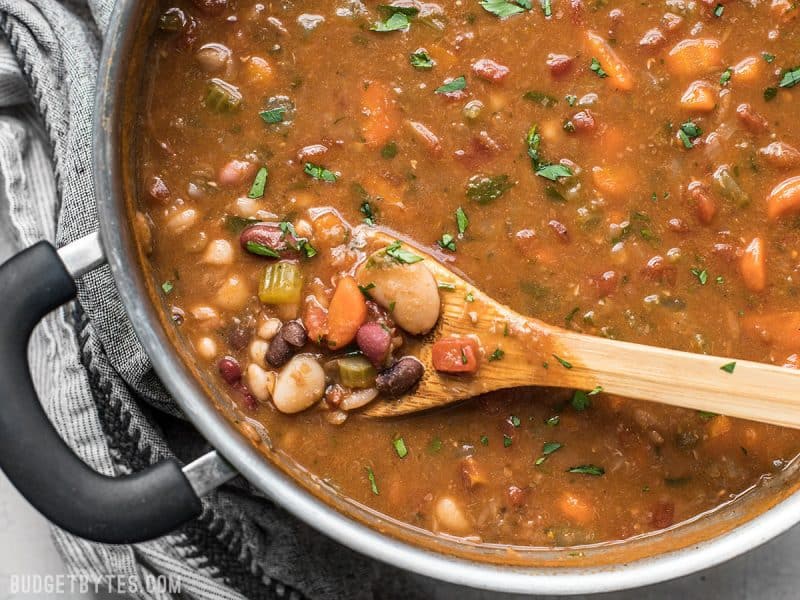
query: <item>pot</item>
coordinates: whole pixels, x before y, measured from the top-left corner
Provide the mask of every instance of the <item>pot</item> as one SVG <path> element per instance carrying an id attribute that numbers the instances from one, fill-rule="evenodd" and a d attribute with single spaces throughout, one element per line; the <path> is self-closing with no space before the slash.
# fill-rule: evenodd
<path id="1" fill-rule="evenodd" d="M 733 502 L 666 531 L 621 542 L 576 548 L 532 549 L 470 543 L 425 532 L 394 521 L 339 496 L 279 453 L 261 451 L 226 418 L 225 399 L 193 364 L 173 328 L 166 323 L 142 255 L 135 242 L 130 225 L 135 182 L 130 140 L 145 61 L 147 37 L 154 23 L 153 6 L 134 0 L 118 0 L 102 53 L 96 107 L 94 162 L 100 231 L 58 250 L 43 242 L 25 250 L 0 267 L 0 332 L 0 397 L 0 467 L 28 501 L 53 523 L 78 536 L 104 543 L 134 543 L 161 536 L 200 514 L 202 496 L 239 474 L 288 511 L 339 542 L 363 554 L 407 570 L 454 583 L 496 591 L 547 594 L 567 594 L 610 591 L 656 583 L 716 565 L 769 540 L 800 521 L 800 492 L 794 463 L 781 474 Z M 61 439 L 38 402 L 28 368 L 26 348 L 33 327 L 45 314 L 75 297 L 75 279 L 105 263 L 110 267 L 129 317 L 158 374 L 194 426 L 217 449 L 182 468 L 173 458 L 126 477 L 108 478 L 88 469 Z"/>

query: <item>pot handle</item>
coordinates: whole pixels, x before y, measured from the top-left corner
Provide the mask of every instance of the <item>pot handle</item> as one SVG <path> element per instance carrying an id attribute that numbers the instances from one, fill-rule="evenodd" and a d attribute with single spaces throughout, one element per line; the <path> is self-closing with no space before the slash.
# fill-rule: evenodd
<path id="1" fill-rule="evenodd" d="M 52 523 L 77 536 L 98 542 L 116 544 L 141 542 L 166 534 L 185 522 L 200 515 L 202 508 L 199 496 L 234 476 L 236 472 L 215 452 L 182 469 L 177 460 L 170 458 L 133 474 L 114 478 L 99 474 L 82 462 L 60 437 L 40 404 L 29 369 L 27 348 L 32 331 L 42 318 L 56 308 L 75 298 L 77 290 L 73 279 L 104 263 L 103 252 L 96 233 L 56 251 L 48 242 L 40 242 L 14 256 L 0 267 L 0 431 L 0 467 L 22 495 Z"/>

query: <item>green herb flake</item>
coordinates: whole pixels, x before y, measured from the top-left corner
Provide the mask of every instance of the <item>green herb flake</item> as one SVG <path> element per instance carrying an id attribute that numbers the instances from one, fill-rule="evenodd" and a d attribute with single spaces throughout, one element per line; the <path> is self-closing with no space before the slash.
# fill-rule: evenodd
<path id="1" fill-rule="evenodd" d="M 720 79 L 720 83 L 722 86 L 726 86 L 730 81 L 732 77 L 732 69 L 728 68 L 721 74 Z"/>
<path id="2" fill-rule="evenodd" d="M 762 53 L 762 58 L 763 58 L 765 62 L 770 63 L 774 62 L 776 56 L 773 54 L 765 52 Z"/>
<path id="3" fill-rule="evenodd" d="M 386 247 L 385 253 L 397 262 L 401 264 L 413 264 L 421 261 L 424 259 L 403 248 L 402 243 L 398 240 Z"/>
<path id="4" fill-rule="evenodd" d="M 371 490 L 374 495 L 379 495 L 379 492 L 375 476 L 373 470 L 369 467 L 365 467 L 370 485 Z"/>
<path id="5" fill-rule="evenodd" d="M 469 225 L 469 220 L 465 212 L 462 207 L 458 207 L 455 212 L 456 222 L 459 236 L 462 237 L 465 233 Z"/>
<path id="6" fill-rule="evenodd" d="M 764 90 L 763 95 L 765 101 L 768 102 L 773 100 L 777 95 L 778 89 L 775 87 L 769 87 Z"/>
<path id="7" fill-rule="evenodd" d="M 697 268 L 691 268 L 691 272 L 698 280 L 701 285 L 706 285 L 708 278 L 708 273 L 705 269 L 701 270 Z"/>
<path id="8" fill-rule="evenodd" d="M 693 141 L 702 134 L 702 129 L 693 122 L 691 121 L 687 121 L 681 125 L 679 130 L 678 135 L 685 148 L 690 149 L 694 147 Z"/>
<path id="9" fill-rule="evenodd" d="M 406 457 L 408 453 L 408 451 L 404 441 L 403 437 L 397 437 L 392 442 L 396 453 L 398 457 L 402 459 Z"/>
<path id="10" fill-rule="evenodd" d="M 371 299 L 370 290 L 374 289 L 377 286 L 372 282 L 369 283 L 365 285 L 359 285 L 358 287 L 361 292 L 366 298 Z"/>
<path id="11" fill-rule="evenodd" d="M 552 16 L 552 9 L 551 0 L 541 0 L 541 6 L 545 17 L 548 18 Z"/>
<path id="12" fill-rule="evenodd" d="M 457 92 L 466 89 L 466 80 L 464 76 L 459 76 L 445 83 L 436 89 L 435 92 L 437 94 L 445 94 Z"/>
<path id="13" fill-rule="evenodd" d="M 261 167 L 257 173 L 255 178 L 248 193 L 248 198 L 255 199 L 262 198 L 264 194 L 265 188 L 268 178 L 268 171 L 267 167 Z"/>
<path id="14" fill-rule="evenodd" d="M 540 105 L 546 108 L 550 108 L 557 105 L 558 102 L 556 98 L 543 92 L 537 91 L 527 91 L 522 97 L 526 100 Z"/>
<path id="15" fill-rule="evenodd" d="M 397 155 L 398 151 L 398 147 L 395 141 L 390 141 L 384 146 L 382 148 L 380 152 L 382 157 L 385 159 L 392 159 Z"/>
<path id="16" fill-rule="evenodd" d="M 370 226 L 374 226 L 376 222 L 375 218 L 375 214 L 372 206 L 369 201 L 365 200 L 360 206 L 359 210 L 364 216 L 363 222 Z"/>
<path id="17" fill-rule="evenodd" d="M 338 178 L 336 174 L 324 167 L 310 163 L 306 163 L 304 167 L 304 173 L 315 179 L 327 182 L 336 182 Z"/>
<path id="18" fill-rule="evenodd" d="M 555 415 L 550 417 L 545 421 L 545 424 L 549 427 L 555 427 L 559 425 L 560 421 L 560 417 L 559 415 Z"/>
<path id="19" fill-rule="evenodd" d="M 726 8 L 721 4 L 717 4 L 713 12 L 714 16 L 718 18 L 721 18 L 724 12 L 724 8 Z"/>
<path id="20" fill-rule="evenodd" d="M 525 12 L 526 8 L 520 5 L 522 3 L 516 3 L 503 0 L 484 0 L 479 3 L 481 7 L 488 12 L 502 19 L 514 15 Z"/>
<path id="21" fill-rule="evenodd" d="M 174 285 L 172 281 L 167 280 L 162 283 L 161 288 L 164 294 L 167 295 L 171 293 L 174 289 Z"/>
<path id="22" fill-rule="evenodd" d="M 511 415 L 508 420 L 512 425 L 512 426 L 516 428 L 520 427 L 521 423 L 521 421 L 519 417 L 514 415 Z"/>
<path id="23" fill-rule="evenodd" d="M 436 65 L 435 61 L 428 55 L 427 51 L 423 49 L 420 49 L 409 55 L 409 61 L 412 67 L 419 70 L 430 70 Z"/>
<path id="24" fill-rule="evenodd" d="M 282 122 L 287 109 L 283 107 L 277 107 L 275 108 L 266 110 L 259 113 L 260 118 L 267 124 L 276 124 Z"/>
<path id="25" fill-rule="evenodd" d="M 535 461 L 535 465 L 540 465 L 545 462 L 548 456 L 552 454 L 557 451 L 563 447 L 561 443 L 555 442 L 547 442 L 543 444 L 542 455 Z"/>
<path id="26" fill-rule="evenodd" d="M 296 245 L 289 243 L 293 248 L 304 253 L 307 258 L 311 258 L 317 255 L 317 251 L 310 243 L 307 239 L 299 236 L 291 222 L 284 221 L 277 224 L 283 233 L 283 238 L 286 239 L 289 235 L 297 241 Z"/>
<path id="27" fill-rule="evenodd" d="M 466 194 L 469 199 L 476 202 L 481 205 L 490 203 L 500 197 L 514 186 L 514 182 L 510 181 L 508 175 L 497 175 L 493 176 L 481 175 L 472 175 L 468 181 L 466 188 Z"/>
<path id="28" fill-rule="evenodd" d="M 434 437 L 430 442 L 428 446 L 429 452 L 433 453 L 437 453 L 441 450 L 443 445 L 442 440 L 438 437 Z"/>
<path id="29" fill-rule="evenodd" d="M 505 434 L 503 434 L 503 445 L 506 449 L 512 445 L 513 441 L 512 437 L 509 436 Z"/>
<path id="30" fill-rule="evenodd" d="M 448 233 L 444 233 L 437 243 L 442 249 L 447 250 L 452 252 L 456 252 L 456 244 L 454 236 Z"/>
<path id="31" fill-rule="evenodd" d="M 505 354 L 505 353 L 502 349 L 498 347 L 492 353 L 487 359 L 491 362 L 498 361 L 504 358 Z"/>
<path id="32" fill-rule="evenodd" d="M 551 181 L 556 181 L 561 178 L 569 177 L 573 175 L 572 171 L 566 166 L 558 164 L 551 165 L 540 166 L 536 171 L 536 175 L 537 175 Z"/>
<path id="33" fill-rule="evenodd" d="M 589 475 L 596 476 L 601 476 L 606 472 L 603 468 L 595 465 L 589 464 L 570 467 L 566 472 L 572 473 Z"/>
<path id="34" fill-rule="evenodd" d="M 569 362 L 558 356 L 554 354 L 552 355 L 564 368 L 568 369 L 572 369 L 573 365 Z"/>
<path id="35" fill-rule="evenodd" d="M 410 27 L 410 23 L 409 16 L 400 11 L 394 12 L 384 21 L 380 21 L 373 24 L 370 28 L 372 31 L 379 32 L 390 32 L 406 30 Z"/>
<path id="36" fill-rule="evenodd" d="M 574 107 L 578 100 L 578 96 L 570 94 L 565 96 L 566 101 L 570 107 Z"/>
<path id="37" fill-rule="evenodd" d="M 785 71 L 779 84 L 779 87 L 784 88 L 791 88 L 800 83 L 800 66 L 795 67 Z"/>
<path id="38" fill-rule="evenodd" d="M 257 242 L 253 241 L 248 241 L 246 244 L 246 250 L 252 254 L 253 254 L 270 258 L 280 258 L 280 254 L 271 248 L 267 246 Z"/>
<path id="39" fill-rule="evenodd" d="M 707 411 L 698 411 L 698 415 L 702 420 L 707 421 L 708 421 L 719 415 L 716 413 L 711 412 Z"/>
<path id="40" fill-rule="evenodd" d="M 572 406 L 576 411 L 581 412 L 585 410 L 591 406 L 591 401 L 586 391 L 580 390 L 575 390 L 571 403 Z"/>
<path id="41" fill-rule="evenodd" d="M 731 374 L 733 373 L 736 366 L 736 361 L 725 364 L 719 368 L 727 373 Z"/>
<path id="42" fill-rule="evenodd" d="M 489 442 L 489 439 L 487 435 L 483 435 L 480 437 L 480 441 L 481 445 L 486 446 L 488 446 Z"/>
<path id="43" fill-rule="evenodd" d="M 245 218 L 234 215 L 227 215 L 225 218 L 225 226 L 231 233 L 236 234 L 240 233 L 249 226 L 261 223 L 260 219 Z"/>
<path id="44" fill-rule="evenodd" d="M 455 291 L 456 287 L 453 283 L 447 282 L 438 282 L 437 286 L 439 290 L 450 291 Z"/>
<path id="45" fill-rule="evenodd" d="M 592 57 L 590 66 L 590 70 L 596 74 L 600 78 L 607 78 L 608 74 L 604 71 L 600 62 L 596 58 Z"/>

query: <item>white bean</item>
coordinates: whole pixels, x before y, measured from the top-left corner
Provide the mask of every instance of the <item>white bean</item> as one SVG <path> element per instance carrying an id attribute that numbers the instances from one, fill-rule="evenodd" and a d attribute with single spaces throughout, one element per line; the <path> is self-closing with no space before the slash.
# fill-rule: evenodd
<path id="1" fill-rule="evenodd" d="M 284 413 L 296 413 L 307 409 L 323 397 L 325 385 L 325 375 L 322 367 L 311 354 L 301 354 L 292 358 L 278 375 L 273 396 L 273 402 L 278 410 Z"/>
<path id="2" fill-rule="evenodd" d="M 245 382 L 249 390 L 259 402 L 266 402 L 270 397 L 274 388 L 276 387 L 275 380 L 275 373 L 264 369 L 255 363 L 251 363 L 247 368 L 245 375 Z"/>
<path id="3" fill-rule="evenodd" d="M 216 328 L 220 325 L 221 321 L 219 314 L 212 306 L 200 305 L 191 308 L 188 313 L 198 322 L 198 326 L 208 330 Z"/>
<path id="4" fill-rule="evenodd" d="M 262 323 L 259 324 L 257 331 L 257 336 L 267 341 L 272 340 L 281 328 L 282 324 L 281 320 L 274 318 L 265 318 Z"/>
<path id="5" fill-rule="evenodd" d="M 265 359 L 269 346 L 268 342 L 267 342 L 262 339 L 255 339 L 250 344 L 248 353 L 251 360 L 258 365 L 265 365 Z"/>
<path id="6" fill-rule="evenodd" d="M 468 533 L 470 529 L 470 523 L 459 503 L 448 496 L 437 499 L 434 509 L 434 516 L 437 528 L 446 532 L 458 535 Z"/>
<path id="7" fill-rule="evenodd" d="M 373 400 L 378 396 L 378 390 L 374 388 L 368 388 L 359 390 L 353 392 L 342 401 L 340 405 L 340 408 L 345 411 L 355 410 L 364 406 Z"/>
<path id="8" fill-rule="evenodd" d="M 222 266 L 232 264 L 234 259 L 234 253 L 232 245 L 226 240 L 222 239 L 218 239 L 211 242 L 206 249 L 203 255 L 202 262 L 209 264 Z"/>
<path id="9" fill-rule="evenodd" d="M 437 283 L 429 269 L 421 262 L 410 264 L 403 264 L 386 255 L 383 250 L 372 254 L 358 273 L 358 280 L 361 285 L 369 288 L 369 294 L 379 305 L 390 311 L 393 319 L 399 327 L 411 334 L 424 334 L 434 327 L 440 315 L 441 302 Z"/>
<path id="10" fill-rule="evenodd" d="M 215 296 L 216 305 L 225 310 L 237 311 L 243 308 L 247 304 L 251 297 L 252 293 L 249 282 L 238 275 L 232 275 L 223 284 L 217 292 Z"/>
<path id="11" fill-rule="evenodd" d="M 166 223 L 167 228 L 173 235 L 179 235 L 194 225 L 199 220 L 199 213 L 195 209 L 187 208 L 171 216 Z"/>
<path id="12" fill-rule="evenodd" d="M 211 337 L 202 337 L 196 343 L 196 349 L 200 357 L 206 360 L 211 360 L 217 355 L 217 344 Z"/>

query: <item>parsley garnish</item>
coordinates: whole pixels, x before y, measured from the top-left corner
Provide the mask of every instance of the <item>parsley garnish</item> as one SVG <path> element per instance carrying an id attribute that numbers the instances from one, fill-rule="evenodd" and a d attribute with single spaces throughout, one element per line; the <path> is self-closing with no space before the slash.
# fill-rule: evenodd
<path id="1" fill-rule="evenodd" d="M 377 286 L 373 283 L 375 282 L 371 282 L 365 285 L 359 285 L 358 287 L 361 292 L 366 298 L 371 299 L 371 295 L 369 293 L 370 290 L 375 288 Z"/>
<path id="2" fill-rule="evenodd" d="M 713 12 L 715 16 L 715 17 L 719 18 L 723 16 L 724 10 L 724 6 L 721 4 L 717 4 Z"/>
<path id="3" fill-rule="evenodd" d="M 480 443 L 484 446 L 488 446 L 489 440 L 488 436 L 486 435 L 482 435 L 480 439 Z"/>
<path id="4" fill-rule="evenodd" d="M 548 456 L 563 447 L 561 443 L 555 442 L 547 442 L 543 444 L 542 455 L 535 461 L 535 465 L 540 465 L 545 462 Z"/>
<path id="5" fill-rule="evenodd" d="M 439 437 L 434 437 L 430 442 L 428 448 L 431 453 L 438 453 L 441 449 L 443 444 Z"/>
<path id="6" fill-rule="evenodd" d="M 720 77 L 720 83 L 722 86 L 726 86 L 730 81 L 732 76 L 732 70 L 731 68 L 727 68 L 722 74 Z"/>
<path id="7" fill-rule="evenodd" d="M 568 369 L 572 369 L 573 365 L 569 362 L 558 356 L 554 354 L 552 355 L 564 368 Z"/>
<path id="8" fill-rule="evenodd" d="M 590 66 L 590 70 L 594 72 L 599 78 L 607 78 L 608 74 L 604 71 L 600 62 L 596 58 L 592 57 Z"/>
<path id="9" fill-rule="evenodd" d="M 451 291 L 455 291 L 456 287 L 453 283 L 447 282 L 438 282 L 437 286 L 439 290 Z"/>
<path id="10" fill-rule="evenodd" d="M 267 246 L 257 242 L 253 241 L 248 241 L 246 244 L 246 250 L 251 253 L 257 255 L 272 258 L 280 258 L 280 254 L 271 248 Z"/>
<path id="11" fill-rule="evenodd" d="M 248 193 L 248 198 L 255 199 L 263 197 L 268 177 L 268 171 L 267 167 L 261 167 L 255 177 L 251 187 Z"/>
<path id="12" fill-rule="evenodd" d="M 438 241 L 437 239 L 437 244 L 443 249 L 448 250 L 452 252 L 456 252 L 456 245 L 454 236 L 448 233 L 444 233 Z"/>
<path id="13" fill-rule="evenodd" d="M 427 51 L 423 49 L 420 49 L 409 55 L 409 62 L 415 69 L 424 70 L 430 70 L 436 65 L 435 61 L 428 55 Z"/>
<path id="14" fill-rule="evenodd" d="M 566 166 L 558 164 L 542 166 L 536 170 L 536 175 L 540 176 L 551 181 L 556 181 L 560 178 L 573 176 L 572 171 Z"/>
<path id="15" fill-rule="evenodd" d="M 736 362 L 735 361 L 726 364 L 720 367 L 720 369 L 730 374 L 732 374 L 733 373 L 736 366 Z"/>
<path id="16" fill-rule="evenodd" d="M 459 237 L 463 237 L 469 225 L 469 220 L 463 208 L 458 207 L 455 212 L 457 226 Z"/>
<path id="17" fill-rule="evenodd" d="M 521 423 L 521 422 L 520 418 L 514 415 L 511 415 L 508 420 L 512 425 L 516 428 L 520 427 Z"/>
<path id="18" fill-rule="evenodd" d="M 559 425 L 560 421 L 560 416 L 558 415 L 554 415 L 546 420 L 545 423 L 548 427 L 555 427 Z"/>
<path id="19" fill-rule="evenodd" d="M 604 468 L 590 464 L 585 465 L 581 465 L 569 468 L 566 472 L 573 473 L 591 475 L 596 476 L 600 476 L 605 473 Z"/>
<path id="20" fill-rule="evenodd" d="M 770 53 L 764 52 L 762 54 L 763 59 L 768 63 L 772 63 L 775 60 L 776 56 Z"/>
<path id="21" fill-rule="evenodd" d="M 718 415 L 719 414 L 707 411 L 698 411 L 698 415 L 701 419 L 706 421 L 710 420 Z"/>
<path id="22" fill-rule="evenodd" d="M 701 285 L 706 285 L 708 278 L 708 273 L 705 269 L 701 270 L 697 268 L 692 268 L 691 273 L 697 278 Z"/>
<path id="23" fill-rule="evenodd" d="M 304 253 L 307 258 L 311 258 L 317 255 L 317 251 L 310 243 L 307 238 L 303 238 L 298 235 L 292 223 L 288 222 L 279 222 L 279 227 L 283 233 L 283 237 L 286 238 L 288 234 L 298 242 L 295 247 L 290 242 L 289 245 L 295 249 Z"/>
<path id="24" fill-rule="evenodd" d="M 473 294 L 471 291 L 466 294 L 465 299 L 466 302 L 470 302 L 470 303 L 474 302 L 475 299 Z"/>
<path id="25" fill-rule="evenodd" d="M 545 16 L 546 17 L 548 18 L 552 16 L 552 11 L 551 0 L 541 0 L 541 6 Z"/>
<path id="26" fill-rule="evenodd" d="M 379 492 L 375 476 L 373 470 L 369 467 L 365 467 L 369 481 L 372 493 L 375 495 L 379 495 Z"/>
<path id="27" fill-rule="evenodd" d="M 513 442 L 513 439 L 509 436 L 505 434 L 503 434 L 503 445 L 506 449 L 507 448 L 511 446 Z"/>
<path id="28" fill-rule="evenodd" d="M 515 3 L 504 0 L 485 0 L 480 2 L 480 5 L 488 12 L 500 18 L 504 18 L 524 12 L 526 9 L 530 9 L 530 3 L 526 0 L 522 0 Z"/>
<path id="29" fill-rule="evenodd" d="M 765 101 L 768 102 L 774 99 L 777 95 L 778 90 L 774 87 L 769 87 L 764 89 L 763 96 Z"/>
<path id="30" fill-rule="evenodd" d="M 305 173 L 315 179 L 330 182 L 334 182 L 338 179 L 337 175 L 326 168 L 310 163 L 306 163 L 304 167 L 304 173 Z"/>
<path id="31" fill-rule="evenodd" d="M 490 362 L 493 361 L 498 361 L 504 358 L 505 354 L 505 353 L 502 349 L 498 347 L 493 352 L 489 357 L 488 359 Z"/>
<path id="32" fill-rule="evenodd" d="M 375 226 L 375 214 L 373 209 L 369 201 L 365 200 L 360 206 L 359 210 L 364 216 L 364 223 L 371 226 Z"/>
<path id="33" fill-rule="evenodd" d="M 174 285 L 171 281 L 167 280 L 162 283 L 161 288 L 164 294 L 170 294 L 174 289 Z"/>
<path id="34" fill-rule="evenodd" d="M 508 175 L 497 175 L 493 176 L 479 175 L 472 175 L 468 181 L 466 189 L 466 194 L 469 199 L 475 201 L 480 204 L 486 204 L 498 198 L 513 187 L 516 183 L 509 181 Z"/>
<path id="35" fill-rule="evenodd" d="M 375 22 L 370 29 L 376 32 L 389 32 L 407 30 L 410 26 L 409 16 L 402 12 L 396 11 L 384 21 Z M 391 7 L 393 10 L 399 7 Z"/>
<path id="36" fill-rule="evenodd" d="M 565 96 L 565 99 L 570 107 L 572 107 L 576 105 L 578 99 L 576 95 L 575 95 L 570 94 Z"/>
<path id="37" fill-rule="evenodd" d="M 592 390 L 588 392 L 581 390 L 575 390 L 571 403 L 571 404 L 576 411 L 583 411 L 591 406 L 591 401 L 590 397 L 599 394 L 604 389 L 600 386 L 596 386 Z"/>
<path id="38" fill-rule="evenodd" d="M 523 95 L 523 99 L 539 104 L 546 108 L 554 107 L 557 103 L 557 99 L 554 97 L 542 92 L 536 91 L 528 91 Z"/>
<path id="39" fill-rule="evenodd" d="M 399 437 L 393 440 L 393 445 L 395 450 L 400 459 L 407 457 L 408 451 L 403 438 Z"/>
<path id="40" fill-rule="evenodd" d="M 387 246 L 385 251 L 387 255 L 394 259 L 397 262 L 403 264 L 413 264 L 421 261 L 424 259 L 403 248 L 401 242 L 398 240 Z"/>
<path id="41" fill-rule="evenodd" d="M 694 147 L 693 141 L 702 134 L 701 128 L 691 121 L 687 121 L 681 125 L 679 130 L 678 135 L 685 148 L 690 149 Z"/>
<path id="42" fill-rule="evenodd" d="M 445 94 L 460 91 L 466 89 L 466 80 L 464 76 L 458 76 L 450 81 L 445 83 L 436 89 L 435 92 L 437 94 Z"/>
<path id="43" fill-rule="evenodd" d="M 381 150 L 381 156 L 386 159 L 392 159 L 397 155 L 398 149 L 396 142 L 390 140 Z"/>
<path id="44" fill-rule="evenodd" d="M 778 87 L 785 88 L 790 88 L 800 83 L 800 66 L 795 67 L 785 71 L 781 80 Z"/>
<path id="45" fill-rule="evenodd" d="M 543 160 L 540 153 L 541 137 L 537 130 L 535 123 L 529 130 L 526 136 L 527 152 L 531 160 L 536 175 L 540 176 L 551 181 L 556 181 L 562 177 L 568 177 L 573 175 L 572 171 L 567 167 L 559 164 L 551 165 Z"/>
<path id="46" fill-rule="evenodd" d="M 274 124 L 282 122 L 284 116 L 286 112 L 286 108 L 282 107 L 278 107 L 266 110 L 259 113 L 260 118 L 265 122 L 269 124 Z"/>

